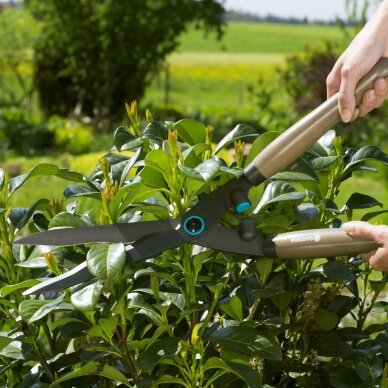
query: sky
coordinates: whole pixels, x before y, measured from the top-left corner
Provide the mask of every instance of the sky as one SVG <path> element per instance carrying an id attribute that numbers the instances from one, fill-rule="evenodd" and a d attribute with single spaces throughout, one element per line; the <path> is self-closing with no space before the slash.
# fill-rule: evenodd
<path id="1" fill-rule="evenodd" d="M 261 16 L 265 16 L 269 14 L 285 17 L 292 17 L 301 18 L 306 17 L 310 20 L 318 19 L 323 20 L 334 20 L 336 17 L 345 18 L 346 15 L 345 0 L 261 0 L 224 0 L 224 2 L 226 9 L 232 9 L 257 14 Z M 378 0 L 371 0 L 371 11 L 376 8 L 376 7 L 379 2 Z M 361 5 L 363 0 L 358 0 Z"/>

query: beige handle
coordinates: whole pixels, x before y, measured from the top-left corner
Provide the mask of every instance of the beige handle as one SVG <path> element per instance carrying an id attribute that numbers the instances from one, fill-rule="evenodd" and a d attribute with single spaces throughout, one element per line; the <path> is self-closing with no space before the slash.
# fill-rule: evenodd
<path id="1" fill-rule="evenodd" d="M 349 236 L 343 229 L 316 229 L 314 230 L 309 230 L 285 233 L 279 235 L 272 239 L 276 256 L 285 259 L 299 259 L 322 258 L 340 256 L 354 255 L 371 251 L 376 249 L 380 246 L 374 241 Z"/>
<path id="2" fill-rule="evenodd" d="M 304 151 L 317 141 L 322 135 L 340 120 L 338 109 L 338 92 L 306 116 L 285 131 L 259 154 L 244 171 L 245 174 L 252 183 L 256 184 L 282 170 L 304 153 Z M 378 77 L 388 77 L 388 58 L 382 58 L 371 70 L 367 75 L 362 78 L 358 84 L 355 95 L 357 104 L 361 101 L 362 96 L 365 91 L 373 87 L 374 82 Z"/>

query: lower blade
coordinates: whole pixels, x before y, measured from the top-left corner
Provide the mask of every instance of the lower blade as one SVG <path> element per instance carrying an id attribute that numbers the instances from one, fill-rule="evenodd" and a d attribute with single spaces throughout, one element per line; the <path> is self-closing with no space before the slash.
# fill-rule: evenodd
<path id="1" fill-rule="evenodd" d="M 128 264 L 156 256 L 165 250 L 171 248 L 176 247 L 190 240 L 186 234 L 181 234 L 179 230 L 178 229 L 165 232 L 157 233 L 153 235 L 147 236 L 126 247 L 127 255 L 127 262 Z"/>
<path id="2" fill-rule="evenodd" d="M 71 270 L 61 275 L 54 277 L 26 290 L 22 295 L 28 295 L 39 294 L 44 292 L 57 290 L 67 288 L 81 283 L 92 279 L 94 276 L 88 271 L 86 262 L 85 261 Z"/>

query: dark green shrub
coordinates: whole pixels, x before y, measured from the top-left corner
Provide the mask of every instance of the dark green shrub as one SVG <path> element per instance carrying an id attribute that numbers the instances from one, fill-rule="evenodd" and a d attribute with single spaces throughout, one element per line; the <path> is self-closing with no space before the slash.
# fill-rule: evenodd
<path id="1" fill-rule="evenodd" d="M 126 153 L 110 152 L 103 156 L 89 177 L 50 165 L 37 165 L 28 174 L 9 180 L 0 173 L 0 228 L 1 236 L 0 269 L 1 292 L 0 305 L 0 381 L 5 386 L 54 386 L 207 387 L 374 387 L 381 383 L 387 356 L 386 301 L 379 300 L 387 281 L 385 274 L 375 273 L 358 257 L 322 258 L 318 260 L 279 260 L 250 257 L 198 247 L 188 244 L 168 250 L 148 260 L 126 267 L 123 260 L 107 261 L 108 244 L 101 244 L 73 247 L 12 246 L 14 236 L 26 228 L 29 233 L 49 228 L 177 218 L 193 205 L 201 194 L 211 191 L 241 173 L 244 163 L 240 140 L 253 141 L 257 135 L 253 129 L 243 125 L 238 126 L 214 148 L 211 143 L 212 129 L 196 121 L 184 119 L 176 123 L 150 122 L 142 128 L 133 104 L 129 109 L 130 126 L 116 129 L 114 142 L 117 149 Z M 350 178 L 354 171 L 365 170 L 369 159 L 388 164 L 388 156 L 376 146 L 366 146 L 358 150 L 343 150 L 341 140 L 331 131 L 288 170 L 272 178 L 265 187 L 251 190 L 252 211 L 246 214 L 263 233 L 272 235 L 283 231 L 339 225 L 341 219 L 351 219 L 354 209 L 364 209 L 364 220 L 384 211 L 370 212 L 369 208 L 382 206 L 377 199 L 356 192 L 344 203 L 338 203 L 336 197 L 343 181 Z M 36 175 L 53 175 L 76 182 L 65 190 L 65 201 L 41 199 L 25 209 L 9 207 L 9 197 L 27 181 Z M 93 270 L 102 263 L 115 277 L 97 271 L 98 280 L 75 288 L 28 298 L 22 295 L 22 291 L 44 279 L 68 270 L 85 260 Z M 248 161 L 275 138 L 278 133 L 270 132 L 259 136 L 253 143 Z M 222 148 L 235 142 L 236 162 L 221 158 Z M 238 221 L 236 213 L 228 210 L 222 221 L 232 228 Z M 99 201 L 101 206 L 90 205 L 84 212 L 79 206 L 85 199 Z M 115 244 L 116 252 L 124 252 L 123 244 Z"/>
<path id="2" fill-rule="evenodd" d="M 31 115 L 27 112 L 21 109 L 14 107 L 9 108 L 0 108 L 0 147 L 5 155 L 9 150 L 21 155 L 27 156 L 43 152 L 53 146 L 54 140 L 52 133 L 48 130 L 47 126 L 31 118 Z"/>
<path id="3" fill-rule="evenodd" d="M 55 150 L 68 152 L 74 155 L 77 155 L 89 152 L 92 149 L 94 141 L 93 128 L 92 126 L 83 124 L 78 121 L 57 116 L 52 116 L 48 121 L 48 127 L 54 134 Z"/>

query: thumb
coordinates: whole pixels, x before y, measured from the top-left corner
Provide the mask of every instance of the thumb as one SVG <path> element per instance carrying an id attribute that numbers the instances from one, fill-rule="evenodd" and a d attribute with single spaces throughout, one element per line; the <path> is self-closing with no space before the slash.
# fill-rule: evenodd
<path id="1" fill-rule="evenodd" d="M 350 235 L 356 237 L 374 240 L 376 240 L 376 226 L 371 225 L 367 222 L 361 221 L 350 221 L 352 222 L 347 222 L 342 225 L 342 228 Z"/>

